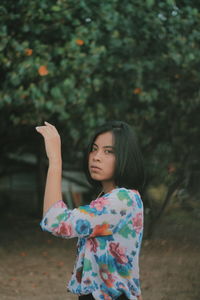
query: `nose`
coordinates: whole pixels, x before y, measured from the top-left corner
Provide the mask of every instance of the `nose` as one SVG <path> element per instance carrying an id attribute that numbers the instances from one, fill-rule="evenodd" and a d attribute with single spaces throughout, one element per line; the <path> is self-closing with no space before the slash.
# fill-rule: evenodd
<path id="1" fill-rule="evenodd" d="M 96 151 L 96 152 L 93 157 L 93 160 L 96 161 L 100 161 L 101 159 L 101 155 L 100 151 Z"/>

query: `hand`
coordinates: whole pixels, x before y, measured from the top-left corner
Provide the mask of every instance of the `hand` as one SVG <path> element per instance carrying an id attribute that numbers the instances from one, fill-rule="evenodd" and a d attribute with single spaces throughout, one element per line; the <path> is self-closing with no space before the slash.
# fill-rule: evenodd
<path id="1" fill-rule="evenodd" d="M 45 126 L 40 126 L 36 127 L 36 130 L 43 136 L 45 144 L 46 153 L 48 158 L 50 162 L 54 162 L 57 163 L 61 161 L 61 140 L 57 130 L 53 125 L 47 122 L 43 122 L 45 123 Z"/>

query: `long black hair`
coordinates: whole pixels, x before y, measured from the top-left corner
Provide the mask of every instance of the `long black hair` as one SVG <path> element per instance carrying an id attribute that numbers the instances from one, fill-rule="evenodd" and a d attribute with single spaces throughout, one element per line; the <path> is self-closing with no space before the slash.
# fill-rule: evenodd
<path id="1" fill-rule="evenodd" d="M 97 188 L 101 188 L 102 186 L 100 181 L 93 180 L 90 175 L 88 165 L 89 155 L 92 149 L 93 144 L 95 141 L 98 135 L 107 132 L 112 132 L 114 139 L 114 147 L 115 151 L 116 163 L 114 174 L 114 179 L 115 185 L 119 187 L 123 187 L 129 189 L 135 189 L 142 193 L 144 185 L 145 178 L 144 173 L 144 167 L 142 155 L 138 145 L 137 139 L 135 134 L 131 126 L 126 123 L 122 121 L 110 121 L 100 126 L 92 136 L 87 147 L 85 151 L 84 158 L 84 170 L 87 178 L 89 182 L 93 187 Z"/>

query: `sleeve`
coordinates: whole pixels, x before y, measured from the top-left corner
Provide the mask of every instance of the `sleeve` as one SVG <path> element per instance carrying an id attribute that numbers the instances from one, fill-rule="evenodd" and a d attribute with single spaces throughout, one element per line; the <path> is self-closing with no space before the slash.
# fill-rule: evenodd
<path id="1" fill-rule="evenodd" d="M 84 237 L 90 237 L 110 235 L 121 229 L 124 225 L 133 215 L 139 209 L 138 202 L 140 197 L 130 190 L 120 188 L 96 200 L 92 201 L 89 205 L 81 206 L 72 210 L 68 209 L 65 203 L 61 201 L 56 202 L 46 213 L 40 224 L 42 229 L 52 233 L 53 235 L 65 238 Z"/>

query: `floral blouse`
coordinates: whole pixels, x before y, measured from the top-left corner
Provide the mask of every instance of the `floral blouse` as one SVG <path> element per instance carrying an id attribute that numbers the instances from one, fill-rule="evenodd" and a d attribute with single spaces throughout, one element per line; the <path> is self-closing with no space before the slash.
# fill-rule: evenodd
<path id="1" fill-rule="evenodd" d="M 54 235 L 66 238 L 71 238 L 78 237 L 77 250 L 77 257 L 72 276 L 67 286 L 68 290 L 75 294 L 82 295 L 91 293 L 95 299 L 110 300 L 117 299 L 123 292 L 129 300 L 137 300 L 137 296 L 141 295 L 139 276 L 139 254 L 141 246 L 143 231 L 143 204 L 140 196 L 139 191 L 122 188 L 116 188 L 110 192 L 91 202 L 89 205 L 81 206 L 72 210 L 68 209 L 65 203 L 61 200 L 54 204 L 47 212 L 40 224 L 43 230 L 49 231 Z"/>

